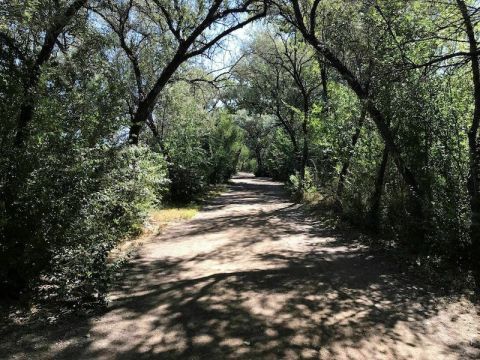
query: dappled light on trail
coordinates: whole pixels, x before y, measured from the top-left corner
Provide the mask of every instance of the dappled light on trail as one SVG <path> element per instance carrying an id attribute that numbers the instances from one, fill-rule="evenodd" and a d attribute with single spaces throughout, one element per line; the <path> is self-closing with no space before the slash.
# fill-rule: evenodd
<path id="1" fill-rule="evenodd" d="M 306 215 L 300 205 L 290 202 L 283 193 L 281 184 L 242 173 L 234 179 L 227 192 L 213 200 L 193 219 L 180 225 L 174 224 L 144 245 L 109 295 L 110 305 L 102 315 L 74 324 L 70 324 L 34 335 L 11 335 L 7 341 L 15 342 L 16 351 L 12 358 L 157 359 L 465 359 L 479 357 L 479 320 L 473 305 L 465 299 L 445 299 L 428 288 L 399 273 L 393 262 L 369 250 L 353 239 L 347 239 L 321 221 Z"/>

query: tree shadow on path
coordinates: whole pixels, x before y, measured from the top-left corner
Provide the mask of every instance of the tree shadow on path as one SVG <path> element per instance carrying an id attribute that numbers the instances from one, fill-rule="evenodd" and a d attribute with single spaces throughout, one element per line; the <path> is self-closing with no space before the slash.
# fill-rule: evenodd
<path id="1" fill-rule="evenodd" d="M 480 354 L 475 342 L 478 337 L 478 318 L 472 305 L 463 300 L 441 302 L 439 294 L 398 273 L 393 263 L 353 241 L 347 241 L 333 229 L 325 228 L 320 221 L 306 216 L 298 206 L 287 201 L 278 183 L 246 177 L 236 178 L 229 192 L 216 199 L 196 218 L 177 228 L 170 228 L 167 232 L 144 247 L 112 291 L 113 301 L 107 310 L 98 317 L 39 333 L 10 336 L 10 358 L 111 359 L 335 359 L 479 358 Z"/>

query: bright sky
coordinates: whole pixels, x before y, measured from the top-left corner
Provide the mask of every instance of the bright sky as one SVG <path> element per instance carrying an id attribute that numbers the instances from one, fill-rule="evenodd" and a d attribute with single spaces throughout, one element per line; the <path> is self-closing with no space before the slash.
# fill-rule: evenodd
<path id="1" fill-rule="evenodd" d="M 243 46 L 248 43 L 261 24 L 257 22 L 248 24 L 244 27 L 234 32 L 223 40 L 220 48 L 218 48 L 211 62 L 204 62 L 204 65 L 213 70 L 216 69 L 221 69 L 233 64 L 234 64 L 241 54 L 242 45 Z"/>

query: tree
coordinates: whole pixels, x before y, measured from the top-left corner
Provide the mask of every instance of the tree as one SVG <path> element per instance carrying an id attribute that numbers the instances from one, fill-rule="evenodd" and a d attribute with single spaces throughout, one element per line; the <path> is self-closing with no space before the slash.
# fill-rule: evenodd
<path id="1" fill-rule="evenodd" d="M 478 44 L 475 33 L 474 25 L 471 17 L 471 13 L 463 0 L 456 0 L 457 5 L 462 16 L 470 53 L 469 58 L 471 66 L 471 71 L 473 87 L 474 107 L 473 116 L 468 133 L 469 156 L 470 160 L 468 180 L 468 189 L 470 197 L 471 214 L 471 220 L 470 233 L 472 245 L 472 263 L 477 279 L 477 285 L 480 284 L 480 144 L 478 138 L 478 131 L 480 124 L 480 63 L 478 57 Z"/>
<path id="2" fill-rule="evenodd" d="M 317 60 L 310 48 L 303 43 L 296 32 L 288 29 L 281 30 L 277 27 L 273 27 L 270 31 L 255 39 L 249 50 L 249 56 L 245 57 L 244 61 L 249 63 L 237 74 L 247 81 L 251 91 L 256 94 L 253 101 L 255 105 L 250 109 L 257 108 L 261 104 L 262 111 L 268 111 L 274 113 L 280 126 L 284 129 L 292 144 L 296 160 L 296 169 L 303 180 L 309 157 L 309 132 L 311 112 L 314 104 L 318 99 L 321 87 L 318 81 L 319 72 Z M 258 101 L 261 97 L 268 99 L 264 102 Z"/>
<path id="3" fill-rule="evenodd" d="M 329 65 L 339 73 L 363 103 L 372 120 L 373 120 L 389 152 L 405 182 L 411 188 L 416 204 L 416 214 L 423 217 L 423 207 L 422 200 L 424 195 L 417 178 L 404 159 L 392 133 L 385 116 L 376 104 L 375 94 L 371 90 L 368 80 L 371 76 L 366 76 L 367 81 L 363 80 L 361 75 L 356 73 L 341 59 L 340 55 L 335 53 L 331 46 L 318 35 L 317 20 L 320 16 L 318 12 L 321 0 L 316 0 L 310 5 L 298 0 L 292 0 L 291 5 L 283 2 L 276 2 L 276 5 L 285 20 L 295 26 L 309 44 L 321 55 L 328 61 Z M 371 71 L 367 65 L 368 74 Z"/>
<path id="4" fill-rule="evenodd" d="M 0 32 L 0 40 L 2 45 L 8 47 L 18 61 L 24 75 L 23 82 L 23 99 L 19 108 L 19 112 L 17 120 L 15 138 L 14 142 L 15 146 L 22 146 L 27 136 L 27 127 L 32 120 L 34 114 L 35 102 L 35 94 L 41 74 L 43 65 L 50 60 L 58 43 L 58 38 L 77 15 L 80 10 L 87 4 L 87 0 L 75 0 L 52 10 L 47 26 L 33 41 L 41 44 L 40 50 L 33 54 L 28 54 L 21 48 L 25 46 L 19 44 L 20 39 L 16 39 L 15 36 L 3 31 Z"/>
<path id="5" fill-rule="evenodd" d="M 193 57 L 204 54 L 213 47 L 226 36 L 250 23 L 263 17 L 266 13 L 265 3 L 252 0 L 236 1 L 213 0 L 207 3 L 200 1 L 193 3 L 176 1 L 172 3 L 161 0 L 156 0 L 148 3 L 150 7 L 161 15 L 158 26 L 160 32 L 165 32 L 167 28 L 171 38 L 170 49 L 175 49 L 170 57 L 165 62 L 151 87 L 139 101 L 137 106 L 133 113 L 133 119 L 129 133 L 129 143 L 137 144 L 142 126 L 147 122 L 161 92 L 165 87 L 173 75 L 181 65 Z M 246 18 L 240 18 L 246 14 Z"/>

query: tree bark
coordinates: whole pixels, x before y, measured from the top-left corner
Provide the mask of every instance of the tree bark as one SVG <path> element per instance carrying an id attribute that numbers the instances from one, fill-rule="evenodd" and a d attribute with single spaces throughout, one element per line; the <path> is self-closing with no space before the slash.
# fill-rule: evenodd
<path id="1" fill-rule="evenodd" d="M 41 68 L 50 58 L 52 54 L 59 35 L 70 22 L 82 7 L 85 6 L 88 0 L 76 0 L 61 14 L 54 18 L 50 27 L 46 32 L 44 42 L 41 49 L 28 72 L 28 76 L 24 84 L 24 97 L 17 120 L 17 124 L 14 145 L 20 148 L 24 143 L 27 137 L 27 128 L 33 118 L 35 103 L 35 94 L 41 74 Z"/>
<path id="2" fill-rule="evenodd" d="M 276 82 L 276 91 L 272 91 L 272 95 L 275 100 L 275 113 L 282 126 L 284 130 L 288 136 L 293 146 L 294 162 L 293 166 L 295 171 L 301 172 L 301 161 L 302 161 L 298 143 L 296 137 L 295 131 L 281 113 L 280 108 L 281 108 L 280 103 L 280 99 L 277 94 L 278 90 L 280 86 L 280 81 L 279 76 L 277 71 Z M 293 123 L 293 113 L 291 113 L 291 123 Z"/>
<path id="3" fill-rule="evenodd" d="M 304 117 L 302 125 L 303 141 L 302 153 L 301 160 L 301 164 L 300 175 L 302 182 L 302 184 L 305 179 L 306 167 L 308 162 L 309 154 L 308 133 L 309 112 L 308 108 L 304 108 Z"/>
<path id="4" fill-rule="evenodd" d="M 261 149 L 257 148 L 255 150 L 255 155 L 257 163 L 256 176 L 260 176 L 261 177 L 266 175 L 265 169 L 264 169 L 261 151 Z"/>
<path id="5" fill-rule="evenodd" d="M 336 193 L 339 204 L 341 204 L 340 200 L 344 190 L 346 176 L 347 176 L 354 150 L 359 139 L 362 127 L 366 117 L 366 110 L 363 106 L 361 113 L 358 123 L 356 127 L 355 132 L 352 136 L 351 142 L 349 147 L 348 154 L 347 158 L 343 164 L 342 168 L 339 175 L 339 179 Z"/>
<path id="6" fill-rule="evenodd" d="M 322 94 L 323 100 L 324 101 L 325 111 L 328 110 L 329 104 L 328 82 L 328 78 L 326 64 L 322 61 L 321 70 Z"/>
<path id="7" fill-rule="evenodd" d="M 419 211 L 418 216 L 423 217 L 422 194 L 419 184 L 414 174 L 406 164 L 396 143 L 385 118 L 381 111 L 377 108 L 371 95 L 366 87 L 364 87 L 360 81 L 340 59 L 327 47 L 319 41 L 312 29 L 307 29 L 304 20 L 298 0 L 292 0 L 294 13 L 295 25 L 303 35 L 306 41 L 312 45 L 316 51 L 323 55 L 325 59 L 344 79 L 360 100 L 364 102 L 367 111 L 374 122 L 390 154 L 393 159 L 400 174 L 405 182 L 412 192 L 416 203 L 416 207 Z M 314 8 L 310 14 L 310 19 L 315 19 L 315 15 L 316 8 Z"/>
<path id="8" fill-rule="evenodd" d="M 171 77 L 183 62 L 188 48 L 181 44 L 171 61 L 169 63 L 163 70 L 153 87 L 145 97 L 139 101 L 138 107 L 135 113 L 129 133 L 129 143 L 136 146 L 138 143 L 140 132 L 143 126 L 143 124 L 147 122 L 149 115 L 153 110 L 160 92 L 164 89 Z"/>
<path id="9" fill-rule="evenodd" d="M 467 186 L 470 199 L 471 217 L 470 233 L 471 241 L 471 249 L 470 254 L 472 267 L 474 271 L 478 287 L 480 288 L 480 176 L 480 145 L 478 141 L 478 130 L 480 122 L 480 63 L 477 55 L 478 45 L 475 35 L 475 30 L 467 6 L 463 0 L 457 0 L 457 5 L 462 15 L 463 20 L 471 54 L 470 59 L 472 71 L 473 92 L 474 100 L 474 111 L 471 125 L 468 132 L 469 156 L 469 172 Z"/>
<path id="10" fill-rule="evenodd" d="M 386 146 L 383 151 L 382 158 L 377 174 L 373 195 L 372 195 L 370 208 L 368 212 L 367 219 L 368 225 L 372 231 L 377 232 L 379 227 L 380 219 L 380 212 L 381 198 L 382 196 L 386 170 L 388 162 L 389 152 Z"/>

